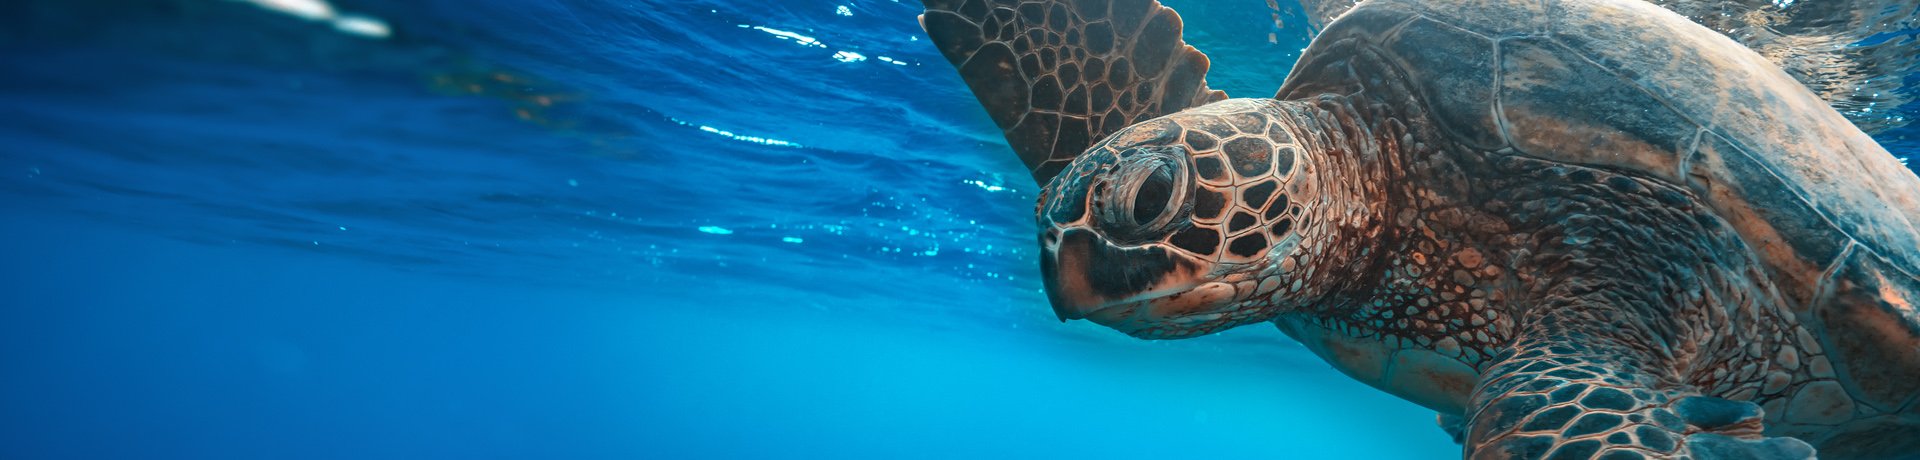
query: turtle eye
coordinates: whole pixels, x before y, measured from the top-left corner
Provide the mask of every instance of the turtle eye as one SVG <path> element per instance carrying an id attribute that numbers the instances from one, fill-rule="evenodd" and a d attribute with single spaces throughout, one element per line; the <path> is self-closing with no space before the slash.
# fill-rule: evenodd
<path id="1" fill-rule="evenodd" d="M 1184 188 L 1188 187 L 1184 162 L 1176 156 L 1185 154 L 1174 148 L 1140 148 L 1128 152 L 1095 190 L 1096 195 L 1102 196 L 1101 225 L 1107 235 L 1124 244 L 1137 244 L 1158 239 L 1162 233 L 1177 225 L 1185 196 Z"/>
<path id="2" fill-rule="evenodd" d="M 1171 168 L 1163 164 L 1156 167 L 1142 179 L 1133 197 L 1132 214 L 1134 223 L 1144 225 L 1152 223 L 1171 207 L 1169 201 L 1172 197 L 1174 182 L 1172 175 Z"/>

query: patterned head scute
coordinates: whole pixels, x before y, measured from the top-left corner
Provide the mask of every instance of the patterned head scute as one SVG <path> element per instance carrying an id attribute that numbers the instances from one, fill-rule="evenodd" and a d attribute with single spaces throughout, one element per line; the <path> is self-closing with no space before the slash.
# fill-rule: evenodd
<path id="1" fill-rule="evenodd" d="M 1276 277 L 1286 256 L 1301 243 L 1297 232 L 1310 189 L 1295 182 L 1298 148 L 1264 101 L 1229 100 L 1131 126 L 1080 155 L 1044 188 L 1037 213 L 1044 248 L 1043 267 L 1051 299 L 1062 319 L 1086 317 L 1137 336 L 1162 338 L 1200 335 L 1265 318 L 1280 284 Z"/>

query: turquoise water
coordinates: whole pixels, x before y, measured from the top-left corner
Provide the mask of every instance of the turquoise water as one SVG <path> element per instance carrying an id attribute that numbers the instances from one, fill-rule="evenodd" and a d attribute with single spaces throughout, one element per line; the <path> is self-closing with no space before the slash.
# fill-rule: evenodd
<path id="1" fill-rule="evenodd" d="M 326 15 L 268 9 L 313 2 L 21 0 L 0 5 L 0 247 L 5 289 L 0 331 L 0 458 L 1452 458 L 1458 453 L 1425 410 L 1346 379 L 1273 329 L 1258 326 L 1186 341 L 1140 342 L 1087 323 L 1057 323 L 1039 291 L 1030 225 L 1035 188 L 970 95 L 914 24 L 915 4 L 888 1 L 696 2 L 333 2 Z M 1217 87 L 1238 95 L 1271 93 L 1311 33 L 1298 5 L 1280 4 L 1281 28 L 1264 2 L 1199 2 L 1168 2 L 1186 14 L 1191 41 L 1215 56 Z M 1912 126 L 1877 134 L 1898 155 L 1918 152 Z"/>

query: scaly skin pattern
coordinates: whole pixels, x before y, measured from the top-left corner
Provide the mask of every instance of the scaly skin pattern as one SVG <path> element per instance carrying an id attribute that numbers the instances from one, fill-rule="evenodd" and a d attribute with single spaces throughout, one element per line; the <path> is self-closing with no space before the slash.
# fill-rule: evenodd
<path id="1" fill-rule="evenodd" d="M 1202 78 L 1210 64 L 1206 57 L 1182 41 L 1180 16 L 1152 1 L 1107 1 L 925 0 L 927 11 L 919 21 L 963 77 L 1039 182 L 1044 183 L 1091 144 L 1132 124 L 1225 98 L 1225 93 L 1209 89 Z"/>

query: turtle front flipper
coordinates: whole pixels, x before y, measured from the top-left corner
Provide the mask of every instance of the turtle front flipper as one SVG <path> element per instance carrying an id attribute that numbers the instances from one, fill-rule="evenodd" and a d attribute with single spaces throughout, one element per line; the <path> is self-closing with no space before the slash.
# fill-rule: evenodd
<path id="1" fill-rule="evenodd" d="M 1152 0 L 923 0 L 928 10 L 919 18 L 924 29 L 980 100 L 1039 184 L 1045 184 L 1079 154 L 1099 140 L 1132 124 L 1226 98 L 1224 93 L 1208 89 L 1204 78 L 1210 64 L 1206 56 L 1182 41 L 1182 21 L 1176 13 Z"/>
<path id="2" fill-rule="evenodd" d="M 1548 319 L 1518 339 L 1511 351 L 1496 359 L 1474 391 L 1465 445 L 1468 459 L 1636 459 L 1659 458 L 1727 459 L 1814 459 L 1814 449 L 1807 443 L 1791 437 L 1765 437 L 1762 433 L 1762 409 L 1755 404 L 1702 395 L 1659 377 L 1640 361 L 1640 351 L 1598 334 L 1555 327 L 1565 320 Z"/>

